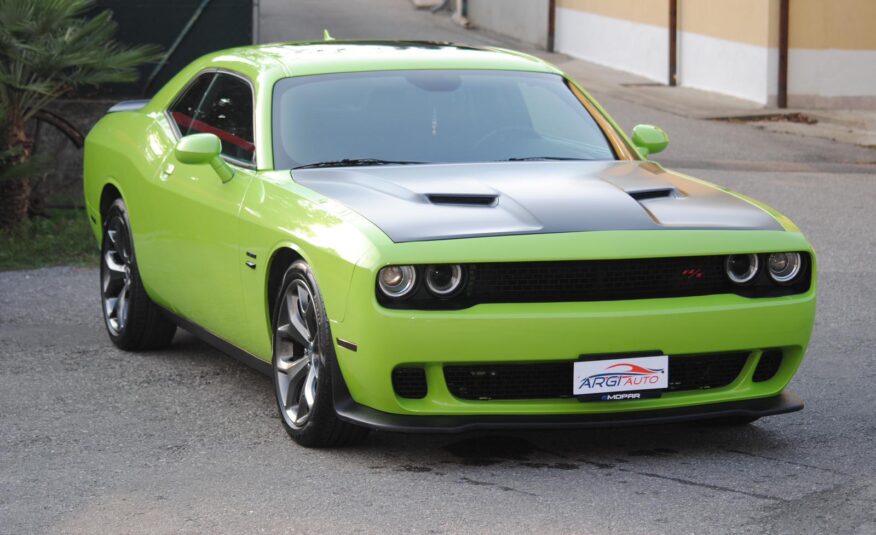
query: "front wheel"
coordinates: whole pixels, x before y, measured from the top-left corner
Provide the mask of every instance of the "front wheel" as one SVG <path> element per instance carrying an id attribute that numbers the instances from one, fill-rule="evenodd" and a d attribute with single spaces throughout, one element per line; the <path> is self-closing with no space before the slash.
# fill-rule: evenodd
<path id="1" fill-rule="evenodd" d="M 276 300 L 273 318 L 273 364 L 276 398 L 283 426 L 293 440 L 305 447 L 327 447 L 347 445 L 360 441 L 366 436 L 368 430 L 340 420 L 335 413 L 332 392 L 332 370 L 336 358 L 322 299 L 309 266 L 304 261 L 296 261 L 286 272 Z"/>

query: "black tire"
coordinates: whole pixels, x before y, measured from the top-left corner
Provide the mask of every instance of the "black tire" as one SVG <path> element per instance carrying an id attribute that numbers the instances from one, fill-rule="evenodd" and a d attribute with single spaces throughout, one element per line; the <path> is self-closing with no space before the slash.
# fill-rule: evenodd
<path id="1" fill-rule="evenodd" d="M 116 199 L 104 215 L 101 257 L 101 305 L 108 334 L 113 344 L 121 349 L 129 351 L 162 349 L 170 343 L 176 331 L 176 327 L 151 300 L 144 289 L 137 265 L 126 205 L 122 199 Z"/>
<path id="2" fill-rule="evenodd" d="M 286 271 L 275 301 L 272 319 L 273 341 L 273 357 L 272 362 L 276 401 L 281 421 L 289 436 L 301 446 L 313 448 L 346 446 L 360 442 L 368 435 L 368 429 L 342 421 L 336 415 L 333 399 L 333 375 L 336 364 L 336 356 L 321 294 L 308 264 L 300 260 L 293 263 Z M 303 325 L 300 329 L 294 325 Z"/>

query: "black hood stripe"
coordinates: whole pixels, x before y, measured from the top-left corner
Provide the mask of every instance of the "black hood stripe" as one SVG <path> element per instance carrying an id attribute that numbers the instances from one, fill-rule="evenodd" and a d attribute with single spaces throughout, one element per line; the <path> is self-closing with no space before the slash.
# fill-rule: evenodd
<path id="1" fill-rule="evenodd" d="M 710 186 L 678 176 L 651 162 L 605 161 L 599 162 L 519 162 L 386 166 L 293 170 L 293 180 L 346 205 L 374 223 L 394 241 L 401 242 L 521 234 L 616 230 L 714 229 L 731 230 L 782 230 L 781 225 L 765 211 L 737 197 Z"/>

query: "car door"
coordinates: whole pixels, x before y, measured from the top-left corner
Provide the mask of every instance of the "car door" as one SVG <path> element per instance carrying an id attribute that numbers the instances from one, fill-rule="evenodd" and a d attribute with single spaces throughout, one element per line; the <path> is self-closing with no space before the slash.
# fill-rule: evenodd
<path id="1" fill-rule="evenodd" d="M 255 147 L 253 141 L 253 92 L 251 83 L 242 76 L 223 71 L 201 74 L 175 102 L 167 112 L 177 137 L 199 133 L 212 133 L 222 141 L 222 157 L 234 171 L 233 179 L 223 183 L 211 165 L 187 165 L 180 162 L 171 149 L 166 156 L 159 173 L 158 182 L 162 185 L 160 232 L 155 233 L 165 256 L 164 270 L 170 293 L 164 296 L 176 313 L 231 343 L 239 343 L 244 327 L 240 271 L 243 265 L 239 242 L 239 214 L 244 196 L 255 175 Z"/>

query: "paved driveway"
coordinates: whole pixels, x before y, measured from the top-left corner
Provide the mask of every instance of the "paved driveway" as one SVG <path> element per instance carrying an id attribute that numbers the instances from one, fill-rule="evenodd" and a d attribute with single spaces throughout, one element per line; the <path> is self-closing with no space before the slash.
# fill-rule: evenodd
<path id="1" fill-rule="evenodd" d="M 876 277 L 875 167 L 876 151 L 758 131 L 748 126 L 691 120 L 657 112 L 603 95 L 597 95 L 625 127 L 643 121 L 666 127 L 674 141 L 661 161 L 766 201 L 792 217 L 812 239 L 820 255 L 818 319 L 809 354 L 792 386 L 808 403 L 804 412 L 766 419 L 741 430 L 684 425 L 573 432 L 491 433 L 446 437 L 405 436 L 375 432 L 362 447 L 332 451 L 302 450 L 287 438 L 276 416 L 270 381 L 182 332 L 166 352 L 131 354 L 114 350 L 104 332 L 98 309 L 97 270 L 61 268 L 0 274 L 0 533 L 83 532 L 460 532 L 700 532 L 876 533 L 876 455 L 873 448 L 876 435 Z M 457 38 L 458 30 L 407 10 L 407 1 L 373 0 L 369 2 L 309 1 L 283 2 L 262 2 L 271 26 L 316 38 L 324 25 L 347 37 L 356 29 L 393 37 L 399 32 Z M 415 28 L 394 26 L 401 19 Z"/>

